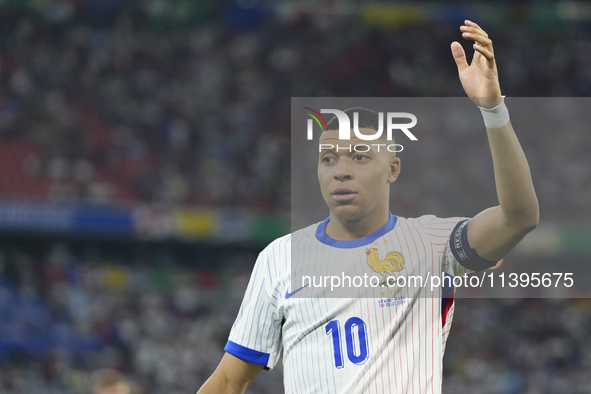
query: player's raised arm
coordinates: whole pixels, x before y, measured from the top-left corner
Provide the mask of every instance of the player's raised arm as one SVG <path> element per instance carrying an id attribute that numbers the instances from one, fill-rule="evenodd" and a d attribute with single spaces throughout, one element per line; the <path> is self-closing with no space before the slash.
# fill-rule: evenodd
<path id="1" fill-rule="evenodd" d="M 211 376 L 200 389 L 197 394 L 243 394 L 250 384 L 263 368 L 262 365 L 255 364 L 244 361 L 228 353 L 226 353 L 223 357 L 218 367 Z"/>
<path id="2" fill-rule="evenodd" d="M 473 41 L 474 55 L 472 61 L 468 65 L 463 47 L 456 41 L 451 44 L 452 53 L 457 65 L 461 83 L 467 94 L 482 110 L 493 160 L 496 188 L 499 202 L 499 206 L 489 208 L 476 215 L 468 225 L 467 235 L 469 245 L 485 260 L 498 261 L 510 252 L 528 232 L 532 231 L 539 223 L 539 207 L 526 157 L 511 125 L 507 109 L 502 99 L 492 42 L 487 33 L 474 22 L 466 21 L 460 28 L 463 38 Z"/>

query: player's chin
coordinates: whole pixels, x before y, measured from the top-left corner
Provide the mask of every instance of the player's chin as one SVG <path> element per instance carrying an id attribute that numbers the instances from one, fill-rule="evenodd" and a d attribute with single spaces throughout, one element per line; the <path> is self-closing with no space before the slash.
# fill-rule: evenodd
<path id="1" fill-rule="evenodd" d="M 332 212 L 340 218 L 346 220 L 355 220 L 360 218 L 363 216 L 363 212 L 360 207 L 355 204 L 348 203 L 346 204 L 334 204 L 331 207 Z"/>

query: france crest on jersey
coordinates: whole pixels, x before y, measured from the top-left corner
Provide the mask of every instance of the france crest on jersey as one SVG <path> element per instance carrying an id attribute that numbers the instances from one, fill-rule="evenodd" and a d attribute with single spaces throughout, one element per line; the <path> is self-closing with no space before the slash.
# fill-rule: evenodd
<path id="1" fill-rule="evenodd" d="M 430 215 L 413 218 L 403 218 L 390 214 L 388 222 L 372 235 L 353 241 L 333 240 L 324 232 L 328 219 L 276 240 L 261 252 L 257 260 L 240 309 L 225 349 L 230 354 L 249 362 L 273 368 L 283 352 L 285 394 L 326 393 L 418 393 L 441 393 L 442 360 L 454 310 L 453 288 L 438 287 L 427 294 L 428 289 L 417 285 L 413 287 L 401 286 L 403 280 L 412 277 L 418 283 L 434 276 L 455 276 L 474 272 L 458 262 L 463 250 L 454 244 L 453 232 L 460 232 L 468 223 L 468 218 L 440 218 Z M 328 275 L 327 261 L 342 261 L 347 267 L 347 275 L 342 275 L 345 290 L 335 289 L 336 279 Z M 365 286 L 355 287 L 355 282 L 365 278 Z M 293 267 L 303 267 L 298 275 Z M 299 277 L 292 281 L 292 274 Z"/>

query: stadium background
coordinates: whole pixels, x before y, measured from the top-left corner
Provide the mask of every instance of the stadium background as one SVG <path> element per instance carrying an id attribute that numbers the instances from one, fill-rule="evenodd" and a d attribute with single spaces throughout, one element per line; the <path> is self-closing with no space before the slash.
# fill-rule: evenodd
<path id="1" fill-rule="evenodd" d="M 466 17 L 479 22 L 494 39 L 503 91 L 508 96 L 586 96 L 591 88 L 591 8 L 587 3 L 542 1 L 446 3 L 166 0 L 2 0 L 0 10 L 0 393 L 89 393 L 88 374 L 103 366 L 120 369 L 135 383 L 138 393 L 194 393 L 218 364 L 257 253 L 271 240 L 289 230 L 290 98 L 298 96 L 464 96 L 448 44 L 460 38 L 459 26 Z M 445 361 L 444 393 L 591 393 L 591 302 L 587 299 L 523 299 L 479 300 L 461 299 L 458 303 Z M 528 237 L 530 246 L 515 251 L 505 262 L 542 261 L 558 265 L 566 259 L 589 263 L 591 243 L 591 143 L 589 134 L 544 130 L 537 134 L 519 135 L 529 159 L 542 210 L 542 225 Z M 398 216 L 415 216 L 428 212 L 442 216 L 473 215 L 485 207 L 480 198 L 452 198 L 458 192 L 437 181 L 448 174 L 486 165 L 487 156 L 474 149 L 467 155 L 445 135 L 434 136 L 415 173 L 424 176 L 397 182 Z M 282 380 L 280 367 L 257 377 L 249 393 L 278 393 Z M 482 182 L 491 180 L 464 183 L 463 196 L 482 196 Z M 457 168 L 439 168 L 438 163 L 444 155 L 456 156 Z M 485 139 L 475 145 L 486 150 Z"/>

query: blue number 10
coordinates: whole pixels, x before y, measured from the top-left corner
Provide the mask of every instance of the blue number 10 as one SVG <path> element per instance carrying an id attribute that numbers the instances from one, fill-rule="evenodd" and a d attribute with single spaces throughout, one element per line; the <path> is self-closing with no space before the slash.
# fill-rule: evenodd
<path id="1" fill-rule="evenodd" d="M 365 322 L 361 319 L 357 317 L 352 317 L 345 322 L 345 331 L 347 351 L 347 355 L 350 361 L 355 364 L 358 365 L 365 363 L 368 358 L 368 352 L 366 326 Z M 332 338 L 336 368 L 340 369 L 344 367 L 341 344 L 340 324 L 338 320 L 333 320 L 326 325 L 326 334 L 328 335 L 332 334 Z M 353 338 L 355 328 L 357 333 L 356 338 Z"/>

